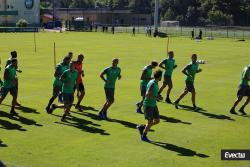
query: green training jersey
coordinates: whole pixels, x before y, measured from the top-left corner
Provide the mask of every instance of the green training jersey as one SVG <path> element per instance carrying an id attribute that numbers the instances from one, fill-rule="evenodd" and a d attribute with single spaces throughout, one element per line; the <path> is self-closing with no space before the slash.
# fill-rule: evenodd
<path id="1" fill-rule="evenodd" d="M 152 72 L 152 68 L 148 67 L 150 66 L 145 66 L 143 70 L 144 76 L 144 77 L 149 78 L 151 78 Z M 145 80 L 141 80 L 140 84 L 141 82 L 141 86 L 147 86 L 147 85 L 150 80 L 151 79 L 143 79 Z"/>
<path id="2" fill-rule="evenodd" d="M 197 73 L 199 65 L 198 63 L 193 63 L 191 62 L 188 66 L 186 72 L 187 70 L 188 77 L 187 75 L 185 80 L 188 81 L 194 82 L 196 73 Z M 193 77 L 188 76 L 190 75 Z"/>
<path id="3" fill-rule="evenodd" d="M 56 70 L 58 74 L 58 76 L 56 77 L 54 77 L 53 85 L 56 86 L 62 86 L 62 81 L 61 83 L 60 78 L 64 71 L 68 70 L 69 69 L 69 65 L 66 65 L 62 63 L 61 63 L 56 66 Z"/>
<path id="4" fill-rule="evenodd" d="M 242 70 L 241 76 L 240 85 L 247 86 L 248 86 L 248 83 L 250 79 L 250 70 L 248 70 L 248 74 L 245 75 L 247 75 L 247 79 L 244 79 L 245 74 L 248 68 L 249 67 L 244 67 L 243 72 Z"/>
<path id="5" fill-rule="evenodd" d="M 107 88 L 115 88 L 115 84 L 117 79 L 120 75 L 121 73 L 121 69 L 118 67 L 110 67 L 106 68 L 103 72 L 104 72 L 105 75 L 106 73 L 106 81 L 104 87 Z"/>
<path id="6" fill-rule="evenodd" d="M 63 93 L 74 93 L 74 88 L 76 84 L 76 81 L 78 77 L 78 72 L 75 70 L 71 71 L 69 68 L 68 70 L 64 71 L 62 75 L 63 79 L 62 90 Z"/>
<path id="7" fill-rule="evenodd" d="M 165 70 L 164 75 L 167 76 L 172 76 L 173 71 L 174 69 L 175 63 L 175 59 L 169 58 L 167 60 L 166 58 L 163 62 L 164 66 L 165 66 Z"/>
<path id="8" fill-rule="evenodd" d="M 147 92 L 150 90 L 152 90 L 152 95 L 156 97 L 157 97 L 159 89 L 158 83 L 155 81 L 155 79 L 152 80 L 151 79 L 147 85 L 147 89 L 146 87 Z M 144 105 L 148 107 L 155 107 L 156 105 L 156 100 L 154 99 L 152 99 L 146 96 L 143 102 Z"/>
<path id="9" fill-rule="evenodd" d="M 16 80 L 16 69 L 13 65 L 9 65 L 5 68 L 5 72 L 7 72 L 7 78 L 5 78 L 3 84 L 3 88 L 11 88 L 15 87 L 17 83 Z"/>

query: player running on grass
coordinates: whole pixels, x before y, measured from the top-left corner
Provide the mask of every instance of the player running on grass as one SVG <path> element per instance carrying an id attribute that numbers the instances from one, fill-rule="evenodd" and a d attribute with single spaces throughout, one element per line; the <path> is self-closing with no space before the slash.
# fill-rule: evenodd
<path id="1" fill-rule="evenodd" d="M 12 63 L 12 59 L 17 59 L 17 52 L 16 51 L 12 51 L 11 54 L 10 58 L 8 59 L 6 63 L 5 68 L 8 66 Z M 16 75 L 16 86 L 17 96 L 18 98 L 18 78 Z M 21 73 L 22 73 L 22 70 L 18 69 L 18 67 L 16 67 L 16 72 Z M 17 106 L 21 106 L 21 104 L 17 102 L 17 99 L 16 100 L 16 104 Z"/>
<path id="2" fill-rule="evenodd" d="M 250 65 L 249 65 L 245 67 L 244 68 L 241 75 L 241 79 L 239 87 L 237 94 L 237 99 L 234 103 L 232 109 L 231 107 L 230 113 L 234 114 L 238 114 L 235 112 L 235 108 L 238 104 L 243 98 L 245 96 L 247 96 L 247 98 L 245 102 L 241 108 L 239 110 L 240 113 L 244 115 L 246 115 L 245 111 L 244 110 L 244 109 L 246 106 L 250 101 L 250 89 L 249 85 L 250 75 Z"/>
<path id="3" fill-rule="evenodd" d="M 156 66 L 157 68 L 158 62 L 154 61 L 152 61 L 150 65 L 145 66 L 141 75 L 140 89 L 142 98 L 142 101 L 141 101 L 136 104 L 137 108 L 136 112 L 139 113 L 143 114 L 143 111 L 142 113 L 141 109 L 143 105 L 143 101 L 145 97 L 146 92 L 146 88 L 148 83 L 151 79 L 153 79 L 151 75 L 152 75 L 152 68 L 153 70 Z"/>
<path id="4" fill-rule="evenodd" d="M 9 92 L 13 97 L 12 101 L 12 105 L 10 113 L 14 115 L 17 115 L 16 111 L 15 113 L 15 108 L 17 96 L 17 82 L 16 75 L 17 63 L 17 59 L 13 58 L 11 60 L 11 64 L 10 64 L 5 68 L 4 75 L 4 80 L 3 85 L 0 92 L 0 105 L 5 98 Z"/>
<path id="5" fill-rule="evenodd" d="M 62 75 L 65 70 L 69 69 L 70 58 L 69 56 L 65 56 L 63 60 L 64 61 L 60 63 L 56 66 L 56 70 L 54 74 L 53 91 L 53 95 L 50 99 L 48 104 L 46 108 L 47 113 L 52 113 L 53 111 L 53 109 L 51 109 L 51 106 L 54 101 L 58 96 L 60 93 L 62 89 L 62 82 L 60 80 L 61 75 Z"/>
<path id="6" fill-rule="evenodd" d="M 158 94 L 161 98 L 161 93 L 164 89 L 167 85 L 168 86 L 167 95 L 165 101 L 166 102 L 171 104 L 172 103 L 170 99 L 170 93 L 173 86 L 172 81 L 172 76 L 173 70 L 178 66 L 175 64 L 174 53 L 175 52 L 171 51 L 169 52 L 168 53 L 168 58 L 162 61 L 159 65 L 159 67 L 160 67 L 165 70 L 164 75 L 164 79 L 163 84 L 160 89 L 158 93 Z"/>
<path id="7" fill-rule="evenodd" d="M 158 92 L 159 90 L 158 82 L 161 81 L 162 77 L 162 72 L 161 70 L 157 70 L 154 74 L 154 79 L 151 80 L 147 85 L 146 91 L 146 95 L 144 100 L 143 103 L 145 119 L 147 120 L 147 124 L 145 125 L 138 125 L 137 128 L 139 131 L 141 136 L 141 140 L 146 142 L 150 142 L 151 141 L 147 138 L 147 134 L 151 127 L 159 123 L 160 121 L 160 116 L 157 105 L 157 100 L 159 100 Z"/>
<path id="8" fill-rule="evenodd" d="M 102 72 L 100 76 L 103 81 L 105 82 L 104 87 L 106 97 L 106 101 L 103 106 L 100 112 L 99 113 L 99 117 L 102 119 L 107 119 L 107 111 L 109 108 L 114 102 L 115 84 L 117 79 L 120 80 L 121 78 L 121 69 L 118 67 L 117 66 L 119 62 L 119 59 L 115 58 L 112 61 L 112 66 L 107 68 Z M 106 75 L 106 77 L 103 76 Z"/>
<path id="9" fill-rule="evenodd" d="M 64 113 L 61 119 L 63 122 L 66 118 L 66 117 L 69 113 L 73 103 L 74 99 L 74 89 L 76 85 L 76 82 L 78 77 L 78 73 L 75 68 L 76 64 L 75 62 L 71 62 L 70 65 L 70 69 L 67 70 L 63 72 L 62 76 L 60 78 L 63 84 L 62 85 L 62 91 L 64 107 Z"/>
<path id="10" fill-rule="evenodd" d="M 193 108 L 196 109 L 195 97 L 196 91 L 195 93 L 194 82 L 196 73 L 198 73 L 202 71 L 203 70 L 199 69 L 199 63 L 197 61 L 197 56 L 196 54 L 192 54 L 191 59 L 192 60 L 191 63 L 184 67 L 182 71 L 183 74 L 186 75 L 186 79 L 185 80 L 186 86 L 183 92 L 175 102 L 174 101 L 176 109 L 178 109 L 179 102 L 180 102 L 182 98 L 183 98 L 188 94 L 186 93 L 191 92 L 192 96 L 192 100 Z"/>
<path id="11" fill-rule="evenodd" d="M 82 63 L 84 59 L 84 55 L 82 54 L 78 55 L 78 57 L 76 63 L 76 70 L 78 71 L 78 75 L 76 89 L 77 87 L 77 93 L 78 101 L 75 107 L 77 109 L 80 111 L 82 111 L 82 109 L 80 105 L 81 102 L 85 94 L 85 89 L 82 79 L 83 76 L 84 78 L 84 72 L 82 68 Z"/>

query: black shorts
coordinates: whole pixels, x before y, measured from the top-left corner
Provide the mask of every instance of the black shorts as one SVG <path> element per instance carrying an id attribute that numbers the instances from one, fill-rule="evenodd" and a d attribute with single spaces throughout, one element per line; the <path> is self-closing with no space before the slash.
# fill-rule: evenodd
<path id="1" fill-rule="evenodd" d="M 3 98 L 5 98 L 10 91 L 10 94 L 13 96 L 17 96 L 17 91 L 16 87 L 8 88 L 6 88 L 2 87 L 0 91 L 0 96 Z"/>
<path id="2" fill-rule="evenodd" d="M 239 97 L 246 96 L 250 97 L 250 87 L 248 86 L 240 85 L 238 89 L 237 96 Z"/>
<path id="3" fill-rule="evenodd" d="M 111 101 L 113 102 L 114 100 L 114 88 L 104 88 L 105 90 L 106 100 Z"/>
<path id="4" fill-rule="evenodd" d="M 194 84 L 192 81 L 186 81 L 186 86 L 185 90 L 190 91 L 188 92 L 192 92 L 195 91 Z"/>
<path id="5" fill-rule="evenodd" d="M 168 85 L 172 85 L 172 80 L 171 76 L 165 75 L 164 74 L 164 79 L 163 83 Z"/>
<path id="6" fill-rule="evenodd" d="M 83 92 L 85 92 L 85 88 L 82 82 L 80 83 L 78 83 L 78 91 Z"/>
<path id="7" fill-rule="evenodd" d="M 146 93 L 146 86 L 141 85 L 140 88 L 142 98 L 143 97 L 145 97 Z"/>
<path id="8" fill-rule="evenodd" d="M 64 104 L 69 105 L 71 105 L 73 103 L 74 99 L 74 94 L 72 93 L 63 93 L 63 100 Z"/>
<path id="9" fill-rule="evenodd" d="M 53 88 L 53 96 L 56 97 L 60 94 L 62 87 L 63 86 L 54 85 Z"/>
<path id="10" fill-rule="evenodd" d="M 149 120 L 160 119 L 159 111 L 157 106 L 153 107 L 144 106 L 144 115 L 146 120 Z"/>

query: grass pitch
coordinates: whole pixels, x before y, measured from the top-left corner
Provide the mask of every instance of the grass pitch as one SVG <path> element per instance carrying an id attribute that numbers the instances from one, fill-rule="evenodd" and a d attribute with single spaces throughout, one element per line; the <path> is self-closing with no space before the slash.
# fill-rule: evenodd
<path id="1" fill-rule="evenodd" d="M 135 128 L 136 124 L 145 122 L 143 115 L 135 114 L 135 103 L 140 100 L 139 81 L 140 75 L 144 66 L 154 59 L 160 61 L 166 57 L 166 51 L 167 39 L 148 38 L 143 35 L 133 37 L 129 34 L 77 33 L 72 32 L 60 33 L 42 33 L 36 33 L 37 47 L 37 53 L 34 52 L 33 33 L 16 33 L 0 34 L 0 54 L 2 61 L 2 68 L 9 55 L 10 50 L 18 50 L 19 68 L 23 70 L 23 74 L 19 74 L 19 96 L 18 100 L 25 107 L 17 110 L 21 116 L 12 118 L 9 114 L 11 99 L 9 95 L 0 107 L 0 159 L 5 165 L 14 167 L 25 166 L 31 167 L 47 166 L 51 167 L 74 166 L 89 166 L 93 167 L 118 166 L 130 167 L 173 166 L 179 167 L 200 166 L 249 166 L 249 161 L 220 161 L 220 149 L 250 149 L 249 116 L 244 117 L 229 114 L 229 110 L 236 97 L 236 93 L 241 71 L 244 66 L 249 64 L 250 42 L 237 42 L 232 39 L 217 39 L 213 41 L 196 42 L 186 38 L 171 38 L 169 48 L 175 51 L 175 57 L 178 68 L 174 71 L 173 78 L 174 87 L 170 99 L 175 100 L 185 86 L 184 77 L 181 71 L 182 67 L 190 62 L 190 56 L 193 52 L 198 54 L 198 59 L 206 60 L 207 64 L 200 66 L 204 72 L 197 74 L 195 83 L 197 94 L 197 105 L 203 109 L 198 112 L 190 111 L 187 106 L 191 106 L 190 94 L 181 101 L 183 108 L 176 110 L 173 105 L 169 105 L 162 102 L 158 104 L 161 116 L 161 123 L 153 128 L 153 132 L 149 132 L 149 137 L 155 143 L 145 143 L 140 141 L 138 132 Z M 85 75 L 84 81 L 86 90 L 86 95 L 82 103 L 85 107 L 85 111 L 81 114 L 72 107 L 72 118 L 65 123 L 60 122 L 61 110 L 56 110 L 53 115 L 48 115 L 44 110 L 52 93 L 52 83 L 54 70 L 53 59 L 53 42 L 56 42 L 57 63 L 70 51 L 74 52 L 74 60 L 79 53 L 84 53 L 85 57 L 84 65 Z M 110 121 L 99 121 L 97 114 L 105 100 L 102 80 L 98 76 L 105 67 L 110 66 L 112 57 L 119 57 L 122 71 L 122 79 L 116 83 L 115 102 L 109 111 Z M 250 115 L 250 105 L 245 109 Z M 167 93 L 165 89 L 163 95 Z"/>

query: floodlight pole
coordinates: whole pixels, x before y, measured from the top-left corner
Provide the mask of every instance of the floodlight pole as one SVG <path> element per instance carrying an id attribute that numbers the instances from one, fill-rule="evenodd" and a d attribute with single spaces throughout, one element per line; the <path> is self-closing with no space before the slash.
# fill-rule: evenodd
<path id="1" fill-rule="evenodd" d="M 154 17 L 154 32 L 157 36 L 158 30 L 158 22 L 159 8 L 159 0 L 155 0 L 155 4 Z"/>

